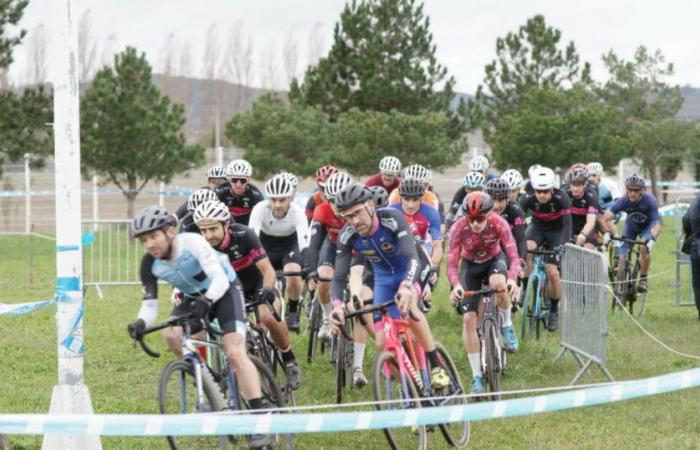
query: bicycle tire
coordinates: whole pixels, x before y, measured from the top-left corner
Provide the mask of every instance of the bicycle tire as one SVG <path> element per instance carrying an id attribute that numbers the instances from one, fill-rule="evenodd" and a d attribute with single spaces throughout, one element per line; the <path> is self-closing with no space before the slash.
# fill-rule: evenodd
<path id="1" fill-rule="evenodd" d="M 373 367 L 373 394 L 376 401 L 396 400 L 400 397 L 405 402 L 397 403 L 382 403 L 376 405 L 377 410 L 415 408 L 421 408 L 420 396 L 413 380 L 408 377 L 405 384 L 407 391 L 397 377 L 401 377 L 398 364 L 393 353 L 384 350 L 376 357 Z M 416 426 L 414 430 L 407 430 L 399 428 L 383 429 L 384 434 L 393 450 L 409 449 L 425 450 L 427 446 L 427 432 L 425 426 Z M 398 389 L 398 397 L 394 399 L 392 394 L 394 389 Z M 386 373 L 385 368 L 389 369 L 392 373 Z"/>
<path id="2" fill-rule="evenodd" d="M 309 324 L 308 328 L 309 332 L 309 339 L 307 351 L 307 362 L 311 363 L 315 357 L 318 344 L 318 333 L 321 323 L 321 309 L 318 300 L 314 299 L 311 305 L 311 314 L 309 320 Z"/>
<path id="3" fill-rule="evenodd" d="M 438 406 L 455 405 L 467 404 L 467 400 L 462 396 L 466 393 L 465 391 L 458 371 L 453 360 L 443 345 L 436 341 L 435 346 L 442 367 L 448 372 L 451 382 L 446 393 L 446 397 L 454 397 L 450 403 L 444 402 L 438 402 Z M 439 426 L 444 438 L 449 445 L 459 448 L 466 448 L 469 441 L 470 435 L 469 420 L 462 422 L 456 422 L 449 424 L 440 424 Z"/>
<path id="4" fill-rule="evenodd" d="M 197 407 L 195 374 L 193 366 L 189 361 L 181 360 L 175 360 L 168 362 L 161 373 L 158 388 L 158 397 L 159 413 L 164 414 L 183 414 L 192 413 L 189 407 Z M 228 439 L 224 436 L 165 436 L 171 449 L 210 448 L 218 447 L 222 439 Z M 213 391 L 216 387 L 207 383 L 203 383 L 203 390 L 206 401 L 213 410 L 221 410 L 225 404 L 222 393 Z M 169 388 L 171 380 L 177 384 L 177 395 L 174 399 L 179 404 L 171 404 L 170 399 L 171 390 Z M 187 398 L 194 394 L 193 403 L 188 403 Z M 170 406 L 176 406 L 174 411 Z M 206 412 L 197 410 L 193 412 Z"/>
<path id="5" fill-rule="evenodd" d="M 493 321 L 487 320 L 484 324 L 484 346 L 486 366 L 484 372 L 486 377 L 487 385 L 490 389 L 491 395 L 491 400 L 501 400 L 501 395 L 497 393 L 500 392 L 501 376 L 498 358 L 498 332 Z"/>
<path id="6" fill-rule="evenodd" d="M 521 321 L 521 336 L 522 340 L 526 340 L 530 336 L 532 336 L 533 332 L 531 320 L 535 313 L 534 309 L 533 288 L 536 278 L 536 277 L 531 276 L 528 281 L 526 287 L 523 305 L 523 311 Z"/>
<path id="7" fill-rule="evenodd" d="M 337 350 L 336 373 L 336 403 L 338 404 L 342 403 L 342 394 L 343 390 L 346 386 L 346 370 L 345 357 L 346 345 L 347 345 L 345 337 L 341 333 L 337 333 Z"/>

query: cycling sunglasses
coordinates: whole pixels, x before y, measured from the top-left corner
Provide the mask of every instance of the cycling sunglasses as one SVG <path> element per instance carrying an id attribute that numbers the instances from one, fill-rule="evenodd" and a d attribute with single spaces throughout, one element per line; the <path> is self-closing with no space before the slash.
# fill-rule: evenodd
<path id="1" fill-rule="evenodd" d="M 487 216 L 485 215 L 478 215 L 476 216 L 470 216 L 468 217 L 468 221 L 471 223 L 483 223 L 487 218 Z"/>
<path id="2" fill-rule="evenodd" d="M 230 181 L 231 184 L 246 184 L 248 181 L 248 179 L 246 178 L 231 178 Z"/>

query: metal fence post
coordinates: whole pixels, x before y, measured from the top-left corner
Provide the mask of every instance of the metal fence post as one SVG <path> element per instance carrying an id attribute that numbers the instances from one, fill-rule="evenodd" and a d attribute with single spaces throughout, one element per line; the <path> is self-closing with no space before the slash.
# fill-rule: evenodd
<path id="1" fill-rule="evenodd" d="M 95 173 L 92 178 L 92 207 L 93 213 L 92 215 L 94 224 L 93 227 L 93 232 L 96 232 L 98 230 L 98 226 L 97 222 L 99 219 L 99 200 L 98 195 L 99 197 L 98 186 L 99 184 L 98 175 Z"/>
<path id="2" fill-rule="evenodd" d="M 24 153 L 24 173 L 25 177 L 24 181 L 25 199 L 25 233 L 28 234 L 32 231 L 31 228 L 31 173 L 30 162 L 31 158 L 29 153 Z"/>

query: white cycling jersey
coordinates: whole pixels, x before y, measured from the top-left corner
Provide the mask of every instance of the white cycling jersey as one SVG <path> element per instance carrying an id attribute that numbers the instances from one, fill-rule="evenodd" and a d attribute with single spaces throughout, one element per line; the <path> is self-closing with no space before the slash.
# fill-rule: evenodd
<path id="1" fill-rule="evenodd" d="M 306 247 L 305 237 L 308 233 L 308 220 L 302 207 L 295 203 L 291 203 L 286 215 L 280 219 L 274 217 L 268 200 L 259 203 L 254 206 L 251 213 L 248 226 L 254 230 L 258 235 L 263 234 L 274 237 L 287 237 L 296 233 L 299 251 Z"/>

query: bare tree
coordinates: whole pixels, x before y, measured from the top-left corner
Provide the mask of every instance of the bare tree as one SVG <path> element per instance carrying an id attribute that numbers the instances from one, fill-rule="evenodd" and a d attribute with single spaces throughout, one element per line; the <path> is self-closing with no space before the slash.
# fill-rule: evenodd
<path id="1" fill-rule="evenodd" d="M 322 25 L 320 22 L 316 22 L 312 28 L 309 33 L 308 42 L 308 65 L 315 65 L 323 55 L 323 51 L 324 43 Z"/>
<path id="2" fill-rule="evenodd" d="M 237 111 L 241 111 L 248 103 L 248 91 L 247 87 L 250 86 L 253 63 L 253 43 L 251 35 L 245 33 L 244 26 L 242 20 L 237 19 L 229 30 L 223 66 L 223 71 L 227 80 L 239 85 L 235 92 L 235 105 Z"/>
<path id="3" fill-rule="evenodd" d="M 163 45 L 160 50 L 160 71 L 162 74 L 171 76 L 176 75 L 177 67 L 177 54 L 178 50 L 177 39 L 174 33 L 171 32 L 166 35 Z"/>
<path id="4" fill-rule="evenodd" d="M 206 34 L 203 58 L 202 73 L 203 78 L 213 80 L 218 78 L 220 74 L 221 47 L 218 34 L 218 30 L 216 24 L 212 23 L 208 29 Z"/>
<path id="5" fill-rule="evenodd" d="M 191 44 L 187 43 L 183 43 L 180 45 L 179 66 L 177 73 L 180 76 L 187 77 L 194 76 L 195 72 L 194 74 L 192 63 L 192 48 Z"/>
<path id="6" fill-rule="evenodd" d="M 261 88 L 272 90 L 278 88 L 279 77 L 278 70 L 276 44 L 275 40 L 268 41 L 268 42 L 263 51 L 259 63 L 259 68 L 258 79 Z"/>
<path id="7" fill-rule="evenodd" d="M 292 31 L 290 31 L 287 36 L 283 49 L 283 62 L 287 85 L 289 85 L 296 76 L 298 61 L 298 47 L 297 42 Z"/>
<path id="8" fill-rule="evenodd" d="M 78 49 L 80 80 L 84 82 L 91 80 L 96 70 L 97 56 L 98 46 L 97 41 L 92 34 L 92 27 L 89 9 L 84 12 L 79 21 L 78 30 Z"/>
<path id="9" fill-rule="evenodd" d="M 48 47 L 47 33 L 44 25 L 39 23 L 29 35 L 28 41 L 27 66 L 26 82 L 29 84 L 42 84 L 47 81 L 48 71 L 48 64 L 47 60 L 48 56 Z"/>

